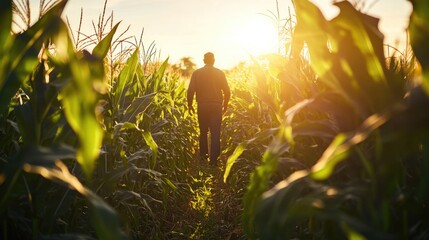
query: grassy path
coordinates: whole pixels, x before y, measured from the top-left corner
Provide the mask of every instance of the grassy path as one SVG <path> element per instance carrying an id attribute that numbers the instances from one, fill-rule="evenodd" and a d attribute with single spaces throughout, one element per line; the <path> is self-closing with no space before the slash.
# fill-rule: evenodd
<path id="1" fill-rule="evenodd" d="M 222 163 L 220 166 L 214 167 L 207 164 L 202 164 L 199 166 L 195 166 L 194 173 L 192 177 L 193 181 L 190 185 L 190 189 L 192 194 L 192 198 L 189 205 L 195 222 L 192 234 L 188 237 L 191 239 L 242 239 L 243 234 L 241 228 L 239 215 L 240 213 L 241 199 L 235 191 L 233 186 L 230 186 L 222 181 L 224 167 Z"/>

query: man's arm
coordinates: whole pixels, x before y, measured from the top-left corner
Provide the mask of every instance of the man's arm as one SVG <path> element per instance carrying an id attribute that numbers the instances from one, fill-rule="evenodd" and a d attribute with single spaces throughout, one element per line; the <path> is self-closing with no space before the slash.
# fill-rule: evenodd
<path id="1" fill-rule="evenodd" d="M 224 82 L 222 90 L 223 92 L 223 113 L 225 113 L 228 107 L 228 104 L 230 99 L 230 95 L 231 95 L 229 86 L 226 79 L 225 74 L 223 83 Z"/>

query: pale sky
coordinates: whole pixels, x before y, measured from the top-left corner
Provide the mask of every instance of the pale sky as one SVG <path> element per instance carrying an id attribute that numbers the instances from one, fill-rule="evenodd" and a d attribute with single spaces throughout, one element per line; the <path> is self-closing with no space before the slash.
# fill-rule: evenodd
<path id="1" fill-rule="evenodd" d="M 146 46 L 154 41 L 157 49 L 161 52 L 161 58 L 170 57 L 170 63 L 177 63 L 181 57 L 191 57 L 198 66 L 203 66 L 202 57 L 205 52 L 210 51 L 214 52 L 216 57 L 216 66 L 225 69 L 231 68 L 240 61 L 249 59 L 249 55 L 255 55 L 277 51 L 277 43 L 275 27 L 270 18 L 262 15 L 270 11 L 276 12 L 276 0 L 108 0 L 107 11 L 108 15 L 113 11 L 115 21 L 121 21 L 119 32 L 130 25 L 129 35 L 139 36 L 144 27 L 143 39 Z M 406 0 L 366 0 L 366 12 L 380 18 L 380 27 L 385 36 L 386 43 L 394 45 L 399 40 L 404 42 L 405 36 L 404 31 L 408 24 L 409 15 L 411 10 L 411 4 Z M 77 30 L 81 7 L 84 12 L 83 24 L 85 33 L 93 33 L 91 25 L 92 21 L 96 22 L 103 8 L 104 0 L 69 0 L 65 14 L 71 22 L 73 31 Z M 331 5 L 332 0 L 318 0 L 314 2 L 322 8 L 326 17 L 331 19 L 336 13 L 336 7 Z M 280 16 L 284 18 L 288 17 L 288 7 L 292 5 L 291 0 L 278 0 L 280 8 Z M 38 0 L 31 0 L 33 5 L 37 6 Z"/>

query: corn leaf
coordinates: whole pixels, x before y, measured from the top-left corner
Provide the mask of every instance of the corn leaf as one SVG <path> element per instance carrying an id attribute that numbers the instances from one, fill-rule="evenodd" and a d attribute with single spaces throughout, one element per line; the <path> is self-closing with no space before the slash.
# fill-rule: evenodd
<path id="1" fill-rule="evenodd" d="M 335 25 L 326 20 L 318 7 L 308 0 L 293 1 L 296 10 L 297 22 L 294 33 L 294 42 L 292 52 L 295 55 L 300 54 L 305 42 L 308 47 L 310 64 L 315 73 L 319 76 L 321 81 L 328 86 L 331 90 L 336 92 L 350 104 L 360 115 L 368 116 L 364 106 L 360 106 L 362 101 L 356 101 L 356 91 L 353 87 L 358 86 L 353 78 L 351 78 L 349 69 L 344 70 L 340 64 L 339 56 L 335 54 L 339 47 L 339 43 L 330 35 L 334 36 L 340 29 L 336 28 Z M 351 43 L 353 48 L 353 43 L 350 39 L 342 43 Z M 347 50 L 350 51 L 347 47 L 343 47 Z"/>
<path id="2" fill-rule="evenodd" d="M 95 61 L 84 54 L 76 54 L 65 24 L 63 24 L 63 31 L 54 39 L 63 51 L 52 57 L 57 62 L 64 62 L 58 68 L 69 74 L 68 76 L 62 76 L 69 79 L 68 84 L 61 90 L 61 101 L 64 107 L 64 112 L 69 124 L 78 137 L 79 141 L 79 146 L 77 154 L 77 160 L 81 166 L 87 178 L 90 179 L 99 153 L 103 137 L 103 131 L 98 120 L 95 110 L 98 102 L 100 93 L 104 78 L 103 63 L 101 59 Z"/>
<path id="3" fill-rule="evenodd" d="M 384 83 L 386 82 L 384 62 L 383 43 L 383 35 L 378 28 L 378 19 L 361 13 L 352 6 L 350 2 L 342 1 L 334 4 L 340 8 L 340 14 L 329 23 L 333 24 L 339 28 L 349 31 L 351 35 L 353 43 L 356 45 L 365 59 L 365 66 L 359 66 L 366 68 L 373 82 L 379 82 Z"/>
<path id="4" fill-rule="evenodd" d="M 113 37 L 120 23 L 117 23 L 108 34 L 108 35 L 101 40 L 93 50 L 92 53 L 94 55 L 101 59 L 104 59 L 108 52 L 112 42 Z"/>
<path id="5" fill-rule="evenodd" d="M 273 195 L 269 194 L 265 194 L 263 199 L 257 210 L 256 227 L 257 225 L 261 239 L 286 239 L 293 238 L 296 230 L 296 223 L 300 222 L 304 219 L 313 218 L 319 221 L 332 221 L 340 225 L 335 231 L 329 233 L 330 238 L 334 239 L 341 238 L 346 234 L 352 239 L 387 239 L 392 238 L 392 235 L 377 231 L 374 227 L 353 216 L 343 212 L 341 208 L 343 202 L 346 202 L 353 198 L 364 197 L 366 193 L 361 186 L 355 186 L 339 191 L 331 186 L 321 183 L 313 181 L 306 177 L 290 182 L 287 188 L 282 188 Z M 332 200 L 335 196 L 335 201 Z"/>
<path id="6" fill-rule="evenodd" d="M 9 158 L 6 164 L 1 169 L 0 177 L 2 180 L 0 183 L 0 214 L 3 214 L 7 209 L 7 202 L 9 202 L 11 197 L 10 192 L 14 187 L 18 178 L 16 178 L 20 175 L 25 164 L 32 164 L 48 168 L 51 168 L 55 166 L 55 161 L 59 159 L 74 159 L 76 155 L 76 150 L 67 146 L 63 145 L 47 148 L 34 145 L 28 145 L 23 147 L 19 153 L 15 156 Z"/>
<path id="7" fill-rule="evenodd" d="M 310 63 L 315 72 L 326 85 L 332 90 L 339 93 L 355 110 L 363 119 L 375 112 L 384 110 L 392 101 L 393 95 L 386 81 L 386 69 L 384 63 L 383 36 L 378 29 L 378 19 L 363 14 L 358 11 L 346 0 L 335 4 L 340 8 L 340 14 L 331 21 L 327 21 L 316 6 L 308 0 L 294 1 L 297 14 L 297 24 L 294 36 L 301 41 L 307 43 L 310 56 Z M 386 92 L 380 95 L 379 92 Z"/>
<path id="8" fill-rule="evenodd" d="M 319 9 L 308 0 L 301 0 L 293 2 L 296 10 L 297 19 L 297 23 L 294 35 L 295 42 L 307 42 L 310 54 L 311 62 L 316 63 L 312 66 L 317 74 L 322 77 L 329 75 L 333 64 L 330 53 L 327 47 L 328 38 L 327 33 L 330 32 L 328 23 Z M 293 52 L 300 53 L 304 44 L 295 43 L 295 48 Z M 336 88 L 339 84 L 335 82 L 328 82 L 329 85 Z M 329 79 L 333 78 L 331 75 Z"/>
<path id="9" fill-rule="evenodd" d="M 335 66 L 336 71 L 340 73 L 339 68 L 349 77 L 341 78 L 337 75 L 342 87 L 348 92 L 353 95 L 354 102 L 360 101 L 366 104 L 360 104 L 367 108 L 367 112 L 382 111 L 393 101 L 393 95 L 386 79 L 386 71 L 383 43 L 383 35 L 378 28 L 378 19 L 364 14 L 358 11 L 347 1 L 335 3 L 340 9 L 340 14 L 330 22 L 334 31 L 330 35 L 330 42 L 337 47 L 333 50 L 340 64 Z M 378 94 L 381 92 L 385 94 Z"/>
<path id="10" fill-rule="evenodd" d="M 125 87 L 133 82 L 137 67 L 138 67 L 138 57 L 139 51 L 137 48 L 127 61 L 124 67 L 121 71 L 117 80 L 116 84 L 114 88 L 114 98 L 113 105 L 119 108 L 120 111 L 124 109 L 125 108 L 124 103 L 128 87 Z"/>
<path id="11" fill-rule="evenodd" d="M 235 149 L 232 155 L 228 157 L 227 163 L 225 169 L 223 179 L 225 183 L 227 179 L 231 170 L 231 169 L 235 162 L 238 158 L 244 151 L 246 149 L 247 143 L 248 142 L 242 142 L 244 143 L 240 143 Z"/>
<path id="12" fill-rule="evenodd" d="M 157 93 L 151 93 L 144 96 L 136 98 L 133 101 L 126 109 L 124 113 L 124 118 L 123 116 L 122 122 L 131 122 L 135 121 L 135 117 L 140 113 L 145 111 L 152 102 L 153 98 Z"/>
<path id="13" fill-rule="evenodd" d="M 3 45 L 3 43 L 7 43 L 9 38 L 11 37 L 12 16 L 12 0 L 4 0 L 0 2 L 0 41 L 2 44 L 0 47 L 0 49 L 7 49 L 5 45 Z"/>
<path id="14" fill-rule="evenodd" d="M 38 144 L 36 120 L 33 112 L 29 103 L 24 103 L 26 104 L 20 105 L 15 107 L 15 110 L 17 118 L 17 122 L 19 126 L 20 133 L 22 134 L 23 142 L 27 145 L 34 145 Z"/>
<path id="15" fill-rule="evenodd" d="M 297 123 L 293 128 L 293 137 L 300 136 L 310 136 L 323 138 L 332 139 L 334 138 L 337 132 L 335 131 L 333 126 L 327 121 L 321 121 L 317 122 L 307 122 Z"/>
<path id="16" fill-rule="evenodd" d="M 226 168 L 224 174 L 224 181 L 225 183 L 229 175 L 233 165 L 234 165 L 236 161 L 242 154 L 248 145 L 254 142 L 259 140 L 260 141 L 275 136 L 279 129 L 277 128 L 271 128 L 257 133 L 255 137 L 239 144 L 235 149 L 232 155 L 228 157 Z"/>
<path id="17" fill-rule="evenodd" d="M 367 139 L 367 138 L 372 132 L 385 123 L 388 119 L 390 114 L 387 113 L 383 115 L 379 115 L 375 114 L 367 118 L 362 124 L 355 132 L 348 135 L 344 134 L 339 134 L 325 151 L 322 156 L 318 161 L 312 168 L 310 176 L 317 180 L 324 180 L 330 177 L 338 163 L 345 159 L 348 155 L 351 148 Z"/>
<path id="18" fill-rule="evenodd" d="M 313 168 L 312 177 L 320 180 L 329 178 L 334 171 L 335 166 L 341 161 L 345 159 L 348 155 L 348 151 L 351 145 L 344 145 L 347 139 L 346 135 L 340 134 L 336 136 L 336 137 L 325 151 L 321 158 L 318 162 Z"/>
<path id="19" fill-rule="evenodd" d="M 98 235 L 99 239 L 114 240 L 127 239 L 127 238 L 120 228 L 120 224 L 115 210 L 111 207 L 97 195 L 91 191 L 87 190 L 84 195 L 88 199 L 92 206 L 91 211 L 91 221 Z"/>
<path id="20" fill-rule="evenodd" d="M 151 77 L 150 83 L 151 81 L 151 86 L 149 89 L 153 92 L 158 91 L 160 90 L 161 82 L 163 78 L 165 71 L 168 65 L 168 57 L 161 65 L 155 73 Z"/>
<path id="21" fill-rule="evenodd" d="M 143 137 L 147 145 L 148 145 L 152 152 L 152 158 L 149 165 L 150 168 L 153 169 L 155 168 L 158 154 L 158 146 L 154 140 L 152 136 L 151 132 L 147 131 L 143 131 Z"/>
<path id="22" fill-rule="evenodd" d="M 425 0 L 411 0 L 413 7 L 413 11 L 410 17 L 409 26 L 410 40 L 414 53 L 416 57 L 420 63 L 423 71 L 423 80 L 422 84 L 425 91 L 429 96 L 429 49 L 427 46 L 427 41 L 429 38 L 429 2 Z"/>
<path id="23" fill-rule="evenodd" d="M 71 174 L 66 166 L 59 159 L 69 158 L 74 156 L 74 152 L 67 148 L 50 149 L 44 148 L 31 148 L 28 150 L 23 150 L 20 160 L 23 167 L 24 171 L 31 173 L 38 174 L 45 178 L 73 188 L 87 199 L 91 205 L 91 220 L 92 224 L 95 229 L 99 239 L 110 239 L 114 240 L 119 239 L 127 239 L 120 227 L 120 224 L 118 218 L 114 209 L 93 192 L 84 186 L 82 184 L 76 177 Z"/>
<path id="24" fill-rule="evenodd" d="M 294 145 L 293 132 L 292 123 L 295 116 L 298 113 L 303 109 L 309 105 L 315 100 L 312 99 L 306 99 L 296 104 L 292 107 L 287 110 L 285 114 L 286 118 L 284 123 L 285 127 L 286 138 L 288 142 L 292 145 Z"/>
<path id="25" fill-rule="evenodd" d="M 283 153 L 289 149 L 289 145 L 285 140 L 285 128 L 280 128 L 278 132 L 276 138 L 268 147 L 263 156 L 263 163 L 257 167 L 255 171 L 251 174 L 248 189 L 244 197 L 244 212 L 243 216 L 244 228 L 245 230 L 250 236 L 252 239 L 254 232 L 254 222 L 256 213 L 256 209 L 261 200 L 263 192 L 267 190 L 268 184 L 271 177 L 277 168 L 279 158 Z"/>
<path id="26" fill-rule="evenodd" d="M 9 55 L 8 61 L 4 62 L 3 54 L 1 54 L 0 61 L 3 67 L 0 66 L 0 114 L 6 110 L 11 99 L 15 94 L 23 82 L 28 79 L 30 74 L 31 74 L 38 63 L 38 55 L 42 47 L 42 45 L 48 38 L 53 36 L 58 32 L 61 27 L 62 22 L 61 15 L 67 2 L 66 0 L 60 2 L 52 8 L 38 21 L 34 25 L 24 32 L 16 36 L 11 46 L 8 46 L 7 42 L 4 44 L 8 48 L 8 52 L 4 52 L 5 55 Z M 9 41 L 10 41 L 9 37 L 5 37 L 3 32 L 1 34 L 5 41 Z M 8 17 L 7 13 L 4 18 L 6 22 Z M 11 28 L 6 26 L 6 30 Z"/>
<path id="27" fill-rule="evenodd" d="M 3 87 L 3 83 L 5 79 L 5 75 L 8 70 L 10 62 L 10 57 L 8 52 L 11 47 L 11 43 L 13 42 L 13 36 L 11 35 L 12 15 L 12 0 L 5 0 L 0 2 L 0 89 L 4 88 Z"/>

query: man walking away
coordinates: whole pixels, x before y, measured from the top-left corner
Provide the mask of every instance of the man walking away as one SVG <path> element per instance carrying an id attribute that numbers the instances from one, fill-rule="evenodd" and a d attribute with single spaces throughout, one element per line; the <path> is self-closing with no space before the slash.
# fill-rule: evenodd
<path id="1" fill-rule="evenodd" d="M 198 120 L 200 132 L 199 140 L 200 156 L 200 160 L 206 160 L 209 156 L 211 165 L 216 165 L 220 154 L 220 134 L 222 115 L 226 112 L 230 96 L 230 91 L 224 72 L 213 66 L 215 61 L 214 54 L 208 51 L 204 56 L 204 60 L 205 66 L 194 71 L 191 78 L 187 94 L 188 109 L 191 115 L 194 111 L 193 104 L 194 95 L 196 95 Z M 210 155 L 208 149 L 208 133 L 210 131 L 211 139 Z"/>

